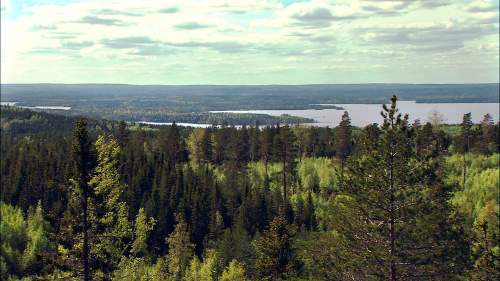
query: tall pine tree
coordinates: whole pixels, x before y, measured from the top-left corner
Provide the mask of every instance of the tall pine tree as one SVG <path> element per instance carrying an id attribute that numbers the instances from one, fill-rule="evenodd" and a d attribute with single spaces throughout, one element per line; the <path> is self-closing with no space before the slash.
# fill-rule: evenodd
<path id="1" fill-rule="evenodd" d="M 336 155 L 340 162 L 340 187 L 342 190 L 343 186 L 344 166 L 346 160 L 350 154 L 352 149 L 352 141 L 351 124 L 349 115 L 346 110 L 342 116 L 342 119 L 339 125 L 336 129 L 335 142 L 336 151 Z"/>
<path id="2" fill-rule="evenodd" d="M 91 281 L 91 276 L 89 258 L 90 247 L 89 242 L 89 197 L 93 195 L 88 183 L 90 179 L 92 167 L 91 142 L 87 130 L 87 121 L 84 119 L 80 119 L 76 124 L 73 134 L 73 146 L 74 182 L 80 195 L 81 209 L 82 214 L 81 219 L 83 236 L 82 259 L 82 264 L 84 281 Z"/>

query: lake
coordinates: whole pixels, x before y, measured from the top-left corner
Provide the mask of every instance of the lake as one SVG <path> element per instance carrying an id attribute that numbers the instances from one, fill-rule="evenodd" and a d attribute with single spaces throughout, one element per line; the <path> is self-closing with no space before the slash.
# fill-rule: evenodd
<path id="1" fill-rule="evenodd" d="M 0 105 L 7 106 L 16 106 L 21 108 L 32 109 L 51 110 L 70 110 L 71 108 L 72 107 L 64 106 L 19 106 L 15 105 L 19 102 L 2 102 L 4 101 L 0 102 Z"/>
<path id="2" fill-rule="evenodd" d="M 128 123 L 134 123 L 147 125 L 160 126 L 167 125 L 171 125 L 174 123 L 170 122 L 159 122 L 141 121 L 128 121 Z M 176 123 L 177 126 L 189 127 L 202 128 L 207 128 L 213 126 L 209 124 L 205 124 L 187 123 Z"/>
<path id="3" fill-rule="evenodd" d="M 410 120 L 420 119 L 422 123 L 428 121 L 430 115 L 434 112 L 438 112 L 443 117 L 443 123 L 450 124 L 457 124 L 462 122 L 463 114 L 471 112 L 473 121 L 479 123 L 487 112 L 492 116 L 495 122 L 499 121 L 499 103 L 417 103 L 414 101 L 398 101 L 398 107 L 400 112 L 409 114 Z M 210 111 L 214 112 L 249 113 L 266 114 L 273 116 L 278 116 L 285 114 L 313 119 L 317 122 L 308 125 L 327 127 L 326 126 L 334 127 L 338 125 L 344 110 L 328 109 L 317 110 L 315 109 L 306 109 L 304 110 L 247 110 L 243 111 L 239 110 L 229 111 Z M 382 118 L 379 114 L 383 107 L 379 104 L 322 104 L 339 106 L 348 111 L 351 118 L 352 125 L 362 127 L 372 123 L 382 123 Z M 56 110 L 70 110 L 72 107 L 60 106 L 19 106 L 24 108 Z M 210 124 L 176 123 L 180 126 L 187 126 L 205 128 L 211 126 Z M 152 125 L 171 125 L 171 123 L 155 122 L 135 122 Z M 17 102 L 1 102 L 1 105 L 6 105 L 15 106 Z"/>
<path id="4" fill-rule="evenodd" d="M 274 116 L 278 116 L 285 114 L 313 119 L 317 122 L 310 125 L 327 127 L 328 126 L 333 127 L 338 125 L 344 111 L 348 111 L 351 118 L 352 125 L 362 127 L 374 123 L 382 123 L 382 118 L 380 114 L 382 107 L 380 104 L 331 104 L 342 107 L 346 110 L 327 109 L 317 110 L 313 109 L 299 110 L 250 110 L 241 111 L 237 110 L 233 111 L 211 111 L 215 112 L 249 113 L 266 114 Z M 417 103 L 414 101 L 398 101 L 398 107 L 400 112 L 404 114 L 408 112 L 410 120 L 420 119 L 422 123 L 428 121 L 430 116 L 433 112 L 437 112 L 442 115 L 443 123 L 448 124 L 457 124 L 462 122 L 463 114 L 471 112 L 473 121 L 476 123 L 481 121 L 484 115 L 488 113 L 492 116 L 496 123 L 499 119 L 499 103 Z"/>

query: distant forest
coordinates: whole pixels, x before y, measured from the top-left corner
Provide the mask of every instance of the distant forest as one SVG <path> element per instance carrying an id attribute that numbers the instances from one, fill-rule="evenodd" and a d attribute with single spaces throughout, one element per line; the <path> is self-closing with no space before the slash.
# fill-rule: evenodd
<path id="1" fill-rule="evenodd" d="M 380 122 L 363 128 L 352 127 L 346 111 L 337 128 L 300 127 L 281 124 L 259 128 L 255 126 L 195 128 L 172 126 L 151 127 L 93 118 L 83 119 L 2 106 L 1 116 L 0 177 L 1 189 L 0 254 L 1 280 L 202 280 L 206 281 L 285 280 L 500 280 L 499 218 L 499 170 L 500 126 L 487 114 L 479 124 L 472 123 L 470 114 L 465 114 L 461 125 L 410 122 L 410 117 L 398 111 L 395 95 L 381 110 Z M 84 97 L 75 95 L 75 104 Z"/>
<path id="2" fill-rule="evenodd" d="M 18 102 L 20 106 L 68 106 L 72 108 L 69 112 L 57 111 L 62 114 L 83 115 L 93 118 L 103 118 L 117 120 L 166 122 L 241 125 L 254 125 L 256 121 L 261 125 L 309 123 L 313 120 L 290 116 L 275 117 L 267 115 L 207 113 L 211 111 L 238 110 L 311 109 L 338 108 L 334 106 L 321 106 L 317 104 L 385 103 L 393 94 L 397 94 L 400 100 L 415 100 L 420 103 L 451 102 L 465 103 L 470 102 L 499 102 L 499 84 L 439 84 L 435 85 L 403 84 L 363 84 L 341 85 L 282 85 L 236 86 L 203 85 L 181 86 L 98 84 L 1 84 L 2 101 Z"/>

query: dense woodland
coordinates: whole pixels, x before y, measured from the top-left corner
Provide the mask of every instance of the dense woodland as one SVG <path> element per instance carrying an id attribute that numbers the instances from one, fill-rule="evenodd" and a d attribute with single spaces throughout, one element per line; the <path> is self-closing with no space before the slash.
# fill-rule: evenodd
<path id="1" fill-rule="evenodd" d="M 80 119 L 18 109 L 2 108 L 0 173 L 1 179 L 0 267 L 2 280 L 280 280 L 496 280 L 500 279 L 499 242 L 499 127 L 488 114 L 480 124 L 472 124 L 470 114 L 465 114 L 462 124 L 449 127 L 436 122 L 423 124 L 397 111 L 397 99 L 393 96 L 391 105 L 382 107 L 380 123 L 354 129 L 346 112 L 337 128 L 295 127 L 276 125 L 263 128 L 249 127 L 216 127 L 205 129 L 182 128 L 175 125 L 156 128 L 128 125 L 124 122 Z"/>

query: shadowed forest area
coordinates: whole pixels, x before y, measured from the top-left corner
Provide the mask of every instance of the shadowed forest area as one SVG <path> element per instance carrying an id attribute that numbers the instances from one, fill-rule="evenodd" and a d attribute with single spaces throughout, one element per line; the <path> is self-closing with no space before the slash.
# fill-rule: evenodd
<path id="1" fill-rule="evenodd" d="M 82 119 L 2 106 L 1 119 L 1 175 L 0 270 L 1 280 L 222 280 L 498 280 L 500 276 L 499 217 L 499 158 L 500 140 L 499 125 L 487 114 L 479 124 L 472 124 L 470 113 L 464 115 L 462 124 L 450 126 L 415 121 L 397 109 L 397 99 L 394 95 L 388 106 L 383 106 L 379 122 L 363 128 L 354 128 L 346 111 L 338 128 L 326 128 L 279 125 L 264 127 L 241 127 L 186 128 L 175 126 L 142 126 L 98 119 Z"/>

